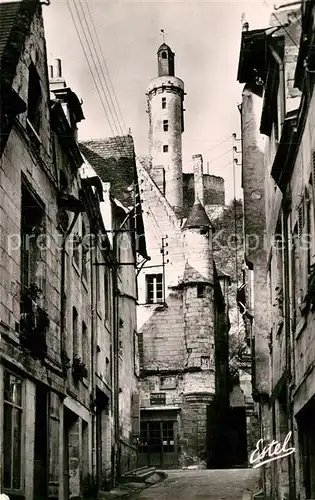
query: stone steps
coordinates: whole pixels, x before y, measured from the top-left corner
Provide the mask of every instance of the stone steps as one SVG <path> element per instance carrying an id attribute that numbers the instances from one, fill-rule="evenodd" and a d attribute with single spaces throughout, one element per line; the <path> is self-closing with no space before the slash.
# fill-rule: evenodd
<path id="1" fill-rule="evenodd" d="M 145 466 L 128 472 L 121 477 L 120 481 L 123 485 L 123 483 L 146 482 L 150 477 L 156 473 L 156 468 L 154 467 Z"/>

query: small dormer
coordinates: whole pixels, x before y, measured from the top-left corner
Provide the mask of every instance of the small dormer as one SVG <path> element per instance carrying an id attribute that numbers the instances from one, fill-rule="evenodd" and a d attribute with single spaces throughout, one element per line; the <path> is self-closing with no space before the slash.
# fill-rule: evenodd
<path id="1" fill-rule="evenodd" d="M 158 57 L 158 76 L 175 76 L 174 73 L 174 57 L 175 55 L 167 44 L 163 43 L 159 48 L 157 53 Z"/>

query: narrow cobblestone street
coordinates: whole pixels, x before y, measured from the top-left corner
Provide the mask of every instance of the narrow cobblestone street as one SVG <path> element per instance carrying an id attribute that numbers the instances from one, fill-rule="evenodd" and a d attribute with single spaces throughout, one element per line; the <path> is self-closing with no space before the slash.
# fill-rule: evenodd
<path id="1" fill-rule="evenodd" d="M 195 470 L 167 471 L 168 478 L 163 482 L 142 491 L 137 498 L 140 500 L 174 500 L 178 499 L 193 500 L 249 500 L 248 492 L 254 489 L 257 484 L 259 475 L 259 471 L 251 469 L 234 469 L 230 470 Z"/>

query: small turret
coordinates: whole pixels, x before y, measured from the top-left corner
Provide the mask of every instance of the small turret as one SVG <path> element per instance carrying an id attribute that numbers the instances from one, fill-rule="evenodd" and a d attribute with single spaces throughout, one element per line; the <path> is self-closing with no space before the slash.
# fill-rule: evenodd
<path id="1" fill-rule="evenodd" d="M 183 226 L 184 248 L 186 262 L 191 270 L 192 274 L 191 279 L 194 281 L 213 283 L 213 263 L 212 240 L 212 226 L 204 208 L 198 200 L 194 204 L 186 221 Z M 186 276 L 184 281 L 187 281 L 188 276 Z M 198 279 L 195 278 L 199 275 Z"/>
<path id="2" fill-rule="evenodd" d="M 184 247 L 186 263 L 186 270 L 190 269 L 192 274 L 191 280 L 195 282 L 196 271 L 199 276 L 198 281 L 213 282 L 213 262 L 212 239 L 212 225 L 202 203 L 204 198 L 203 175 L 203 163 L 202 156 L 199 154 L 193 156 L 194 172 L 194 180 L 195 202 L 191 209 L 189 214 L 182 228 L 184 239 Z M 189 277 L 188 272 L 186 272 L 185 282 Z"/>
<path id="3" fill-rule="evenodd" d="M 157 53 L 158 57 L 158 76 L 175 76 L 174 57 L 175 55 L 167 44 L 163 43 L 159 48 Z"/>

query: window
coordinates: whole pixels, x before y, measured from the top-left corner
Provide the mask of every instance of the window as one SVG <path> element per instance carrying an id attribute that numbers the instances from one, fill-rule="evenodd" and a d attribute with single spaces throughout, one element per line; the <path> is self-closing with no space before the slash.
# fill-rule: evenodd
<path id="1" fill-rule="evenodd" d="M 168 120 L 163 120 L 163 129 L 164 131 L 168 131 Z"/>
<path id="2" fill-rule="evenodd" d="M 146 422 L 140 421 L 140 452 L 143 453 L 160 453 L 158 454 L 173 453 L 174 451 L 175 438 L 174 425 L 174 421 L 162 421 L 164 422 L 156 421 Z"/>
<path id="3" fill-rule="evenodd" d="M 205 286 L 202 284 L 198 284 L 197 287 L 197 298 L 205 298 L 206 295 L 205 290 Z"/>
<path id="4" fill-rule="evenodd" d="M 9 372 L 5 370 L 3 379 L 4 385 L 4 404 L 3 427 L 3 485 L 6 490 L 22 490 L 22 476 L 21 472 L 22 458 L 22 380 Z"/>
<path id="5" fill-rule="evenodd" d="M 104 278 L 104 285 L 105 305 L 105 319 L 110 322 L 111 320 L 111 290 L 110 273 L 108 267 L 105 267 Z"/>
<path id="6" fill-rule="evenodd" d="M 162 54 L 162 59 L 167 59 L 167 52 L 163 51 Z"/>
<path id="7" fill-rule="evenodd" d="M 100 315 L 102 311 L 102 303 L 101 299 L 102 295 L 101 284 L 101 274 L 103 270 L 101 266 L 96 265 L 95 267 L 96 281 L 96 298 L 97 310 Z"/>
<path id="8" fill-rule="evenodd" d="M 72 312 L 72 332 L 73 352 L 73 356 L 77 355 L 78 357 L 79 353 L 78 351 L 79 349 L 78 328 L 78 315 L 77 311 L 75 307 L 73 307 Z"/>
<path id="9" fill-rule="evenodd" d="M 37 201 L 25 185 L 22 185 L 22 192 L 21 215 L 21 278 L 22 294 L 36 278 L 41 255 L 41 238 L 44 228 L 43 224 L 44 212 L 43 208 Z"/>
<path id="10" fill-rule="evenodd" d="M 168 152 L 168 145 L 163 145 L 163 152 L 166 153 Z"/>
<path id="11" fill-rule="evenodd" d="M 84 222 L 82 220 L 82 274 L 85 279 L 87 278 L 87 260 L 88 246 L 87 235 Z"/>
<path id="12" fill-rule="evenodd" d="M 82 360 L 88 370 L 89 364 L 89 349 L 88 340 L 87 327 L 84 321 L 82 323 L 82 351 L 83 349 L 82 356 Z"/>
<path id="13" fill-rule="evenodd" d="M 146 284 L 147 298 L 146 302 L 150 304 L 151 303 L 158 303 L 163 302 L 163 278 L 162 274 L 155 274 L 153 275 L 146 275 Z"/>
<path id="14" fill-rule="evenodd" d="M 37 134 L 39 134 L 40 127 L 40 123 L 41 101 L 42 101 L 41 92 L 40 80 L 37 72 L 35 67 L 32 63 L 29 67 L 29 74 L 28 97 L 28 112 L 27 116 L 29 121 L 31 125 L 34 129 Z"/>
<path id="15" fill-rule="evenodd" d="M 79 260 L 80 254 L 79 250 L 80 246 L 80 238 L 78 233 L 75 233 L 73 239 L 73 260 L 77 267 L 79 268 Z"/>
<path id="16" fill-rule="evenodd" d="M 162 99 L 162 109 L 165 109 L 166 107 L 166 99 L 164 96 Z"/>
<path id="17" fill-rule="evenodd" d="M 201 359 L 201 368 L 202 370 L 206 370 L 210 369 L 210 357 L 208 356 L 202 356 Z"/>

